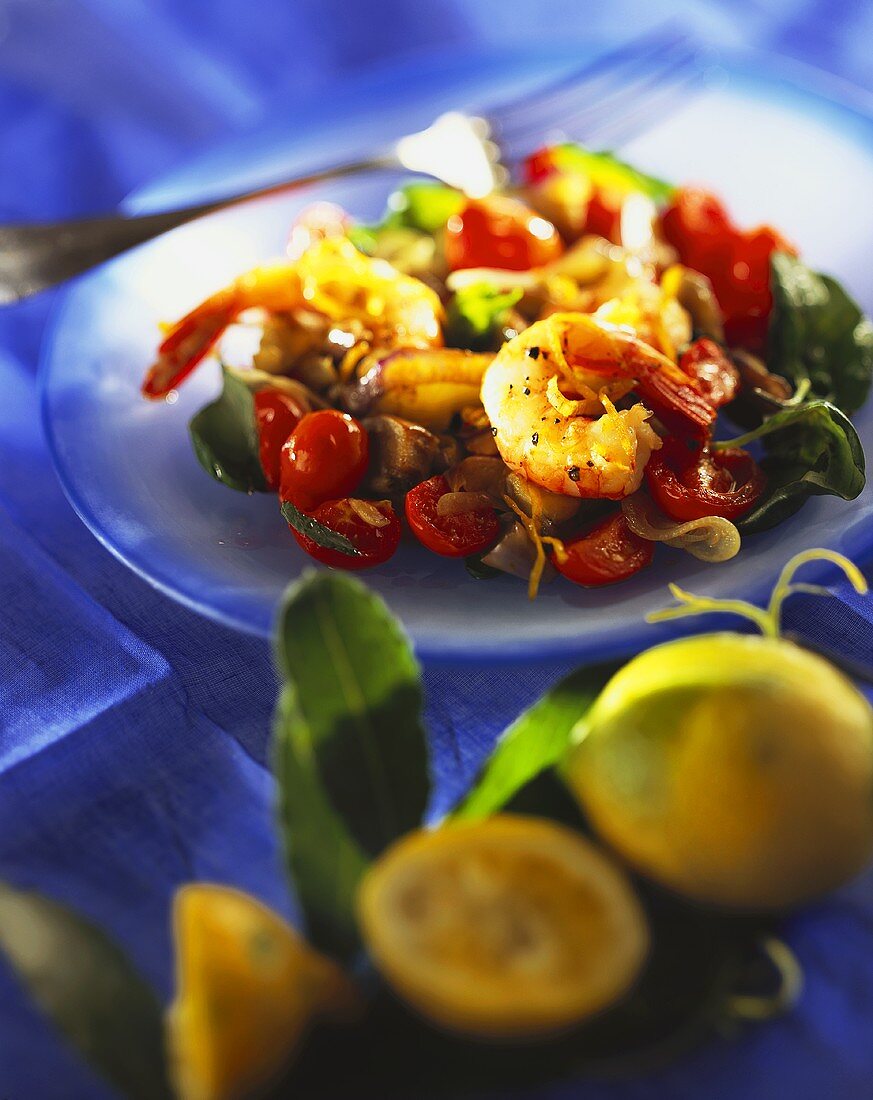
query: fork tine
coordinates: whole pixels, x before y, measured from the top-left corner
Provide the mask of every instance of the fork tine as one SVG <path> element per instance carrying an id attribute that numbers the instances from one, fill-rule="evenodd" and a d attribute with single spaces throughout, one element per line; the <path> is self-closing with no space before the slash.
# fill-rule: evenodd
<path id="1" fill-rule="evenodd" d="M 678 68 L 646 74 L 630 85 L 616 90 L 594 104 L 584 103 L 555 121 L 549 136 L 582 139 L 589 144 L 596 143 L 603 148 L 605 142 L 618 140 L 612 136 L 620 127 L 625 118 L 656 117 L 663 104 L 702 78 L 703 66 L 689 58 Z M 542 143 L 543 131 L 541 127 L 536 134 L 527 135 L 527 140 L 517 140 L 512 143 L 512 154 L 522 155 L 530 152 L 531 139 Z M 504 155 L 510 155 L 510 146 L 503 145 Z"/>
<path id="2" fill-rule="evenodd" d="M 690 89 L 704 82 L 704 69 L 689 69 L 685 75 L 654 90 L 652 94 L 640 100 L 635 109 L 623 114 L 615 115 L 587 134 L 585 139 L 601 148 L 611 148 L 619 146 L 672 112 L 673 107 L 687 101 L 687 94 Z"/>
<path id="3" fill-rule="evenodd" d="M 566 120 L 573 119 L 578 127 L 588 118 L 592 126 L 609 114 L 616 114 L 632 105 L 650 89 L 699 64 L 698 52 L 685 48 L 680 52 L 674 52 L 641 62 L 631 71 L 624 69 L 607 82 L 601 82 L 593 88 L 586 83 L 578 88 L 575 96 L 565 95 L 557 110 L 539 111 L 495 131 L 496 139 L 512 147 L 535 140 L 547 125 L 563 129 Z"/>
<path id="4" fill-rule="evenodd" d="M 644 117 L 655 118 L 667 99 L 674 99 L 680 89 L 686 89 L 702 78 L 704 68 L 699 52 L 687 51 L 671 63 L 650 68 L 624 83 L 620 83 L 593 99 L 589 98 L 587 87 L 572 107 L 568 102 L 563 114 L 546 119 L 541 117 L 536 123 L 515 127 L 507 134 L 498 131 L 496 137 L 507 160 L 511 162 L 531 152 L 532 145 L 541 145 L 548 135 L 563 134 L 583 139 L 589 144 L 594 140 L 603 143 L 605 132 L 617 129 L 625 117 L 634 118 L 636 127 Z"/>
<path id="5" fill-rule="evenodd" d="M 647 32 L 600 55 L 529 94 L 517 97 L 490 108 L 486 114 L 497 121 L 517 117 L 533 104 L 539 105 L 569 89 L 576 89 L 580 84 L 599 79 L 603 73 L 611 73 L 642 55 L 657 51 L 671 45 L 679 36 L 668 24 Z"/>
<path id="6" fill-rule="evenodd" d="M 677 52 L 688 47 L 686 36 L 661 31 L 635 39 L 619 48 L 600 57 L 594 62 L 561 78 L 540 91 L 497 108 L 487 113 L 498 132 L 510 136 L 522 129 L 541 125 L 544 118 L 557 118 L 568 106 L 577 104 L 581 96 L 594 100 L 605 90 L 625 82 L 642 66 L 651 67 L 658 65 L 666 67 L 678 60 Z"/>

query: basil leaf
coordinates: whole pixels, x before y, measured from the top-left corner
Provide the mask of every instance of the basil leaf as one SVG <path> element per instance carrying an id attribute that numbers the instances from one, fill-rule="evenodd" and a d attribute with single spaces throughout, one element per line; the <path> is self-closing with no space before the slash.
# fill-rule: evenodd
<path id="1" fill-rule="evenodd" d="M 248 493 L 255 491 L 269 491 L 259 457 L 259 442 L 255 414 L 253 395 L 249 387 L 230 370 L 223 367 L 223 391 L 218 399 L 200 410 L 190 421 L 189 430 L 196 455 L 201 464 L 214 479 L 234 489 Z"/>
<path id="2" fill-rule="evenodd" d="M 558 171 L 575 172 L 588 176 L 594 185 L 624 191 L 640 192 L 658 204 L 669 201 L 675 189 L 670 183 L 642 172 L 618 158 L 610 151 L 595 152 L 575 143 L 565 143 L 554 147 L 549 151 L 550 159 Z"/>
<path id="3" fill-rule="evenodd" d="M 295 687 L 291 685 L 280 693 L 274 717 L 273 768 L 279 791 L 278 812 L 288 866 L 306 919 L 308 937 L 317 948 L 345 960 L 351 957 L 360 946 L 355 915 L 355 901 L 358 883 L 368 864 L 367 858 L 332 806 L 322 783 L 312 748 L 313 735 L 299 704 Z"/>
<path id="4" fill-rule="evenodd" d="M 575 671 L 557 684 L 512 723 L 499 739 L 482 772 L 464 801 L 454 812 L 455 817 L 463 819 L 481 819 L 501 810 L 533 779 L 560 760 L 568 747 L 571 731 L 588 710 L 619 666 L 615 662 Z"/>
<path id="5" fill-rule="evenodd" d="M 382 225 L 403 226 L 432 234 L 444 228 L 450 217 L 461 210 L 467 200 L 461 191 L 434 181 L 418 181 L 406 185 L 394 192 L 388 200 L 389 213 Z"/>
<path id="6" fill-rule="evenodd" d="M 767 478 L 764 494 L 750 513 L 737 521 L 740 532 L 751 533 L 769 529 L 793 515 L 811 495 L 835 495 L 847 500 L 855 499 L 865 486 L 865 457 L 856 431 L 846 415 L 826 401 L 814 401 L 784 409 L 769 418 L 759 427 L 736 440 L 718 444 L 718 447 L 741 445 L 760 439 L 764 440 L 765 456 L 761 463 Z"/>
<path id="7" fill-rule="evenodd" d="M 420 825 L 429 795 L 427 744 L 421 721 L 422 696 L 419 669 L 408 642 L 383 602 L 355 579 L 339 574 L 309 573 L 288 591 L 280 617 L 277 644 L 278 669 L 286 684 L 277 722 L 278 768 L 291 861 L 306 909 L 324 914 L 335 903 L 339 925 L 349 918 L 349 883 L 363 870 L 364 853 L 375 856 L 400 835 Z M 307 821 L 306 801 L 316 806 L 318 821 Z M 335 878 L 338 891 L 330 897 L 325 890 Z M 333 866 L 326 869 L 328 843 Z"/>
<path id="8" fill-rule="evenodd" d="M 348 237 L 359 251 L 372 255 L 380 253 L 381 237 L 385 231 L 398 229 L 411 230 L 431 236 L 440 232 L 445 226 L 450 217 L 461 210 L 466 201 L 464 194 L 460 191 L 435 181 L 417 181 L 406 185 L 393 192 L 389 198 L 387 213 L 380 223 L 372 225 L 359 225 L 351 227 Z"/>
<path id="9" fill-rule="evenodd" d="M 379 226 L 353 225 L 347 231 L 348 238 L 358 251 L 370 256 L 374 255 L 378 247 Z"/>
<path id="10" fill-rule="evenodd" d="M 164 1057 L 162 1013 L 156 997 L 122 952 L 99 928 L 64 906 L 37 893 L 0 883 L 0 948 L 32 998 L 88 1063 L 120 1092 L 134 1100 L 171 1100 Z"/>
<path id="11" fill-rule="evenodd" d="M 768 369 L 795 381 L 809 378 L 813 396 L 833 402 L 848 413 L 856 411 L 867 398 L 873 376 L 873 325 L 839 283 L 830 277 L 818 274 L 790 254 L 777 252 L 771 258 L 771 283 L 774 301 L 768 333 Z"/>
<path id="12" fill-rule="evenodd" d="M 500 329 L 508 310 L 522 298 L 524 292 L 519 288 L 502 291 L 489 283 L 476 283 L 458 290 L 448 305 L 445 338 L 447 346 L 479 351 L 496 350 L 502 343 Z"/>
<path id="13" fill-rule="evenodd" d="M 310 516 L 303 513 L 289 501 L 284 501 L 281 506 L 281 513 L 291 527 L 295 530 L 305 535 L 320 546 L 325 548 L 334 550 L 349 556 L 361 556 L 359 552 L 349 539 L 325 526 Z"/>

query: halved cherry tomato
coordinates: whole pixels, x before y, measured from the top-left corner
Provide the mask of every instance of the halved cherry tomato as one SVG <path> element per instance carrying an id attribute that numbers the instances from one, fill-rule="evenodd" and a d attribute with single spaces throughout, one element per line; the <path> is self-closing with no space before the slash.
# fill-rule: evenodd
<path id="1" fill-rule="evenodd" d="M 463 557 L 478 553 L 489 547 L 497 539 L 500 528 L 494 509 L 479 508 L 469 512 L 448 516 L 439 516 L 437 509 L 439 499 L 450 491 L 448 483 L 441 474 L 421 483 L 407 493 L 405 504 L 406 517 L 415 536 L 427 548 L 440 555 L 450 557 Z"/>
<path id="2" fill-rule="evenodd" d="M 525 270 L 543 265 L 559 256 L 563 250 L 561 238 L 552 224 L 518 199 L 504 196 L 496 196 L 481 200 L 470 200 L 460 211 L 449 218 L 446 226 L 445 249 L 447 263 L 452 270 L 482 267 L 509 270 Z"/>
<path id="3" fill-rule="evenodd" d="M 671 518 L 682 521 L 718 516 L 732 520 L 738 518 L 750 510 L 761 495 L 765 485 L 765 476 L 755 460 L 747 451 L 737 448 L 715 451 L 704 450 L 694 455 L 678 440 L 667 439 L 661 449 L 651 456 L 645 471 L 648 487 L 656 503 Z"/>
<path id="4" fill-rule="evenodd" d="M 284 445 L 294 429 L 305 414 L 306 410 L 300 402 L 290 395 L 270 388 L 257 391 L 254 396 L 254 403 L 259 442 L 259 455 L 262 468 L 269 487 L 275 491 L 279 489 L 280 479 L 281 453 Z"/>
<path id="5" fill-rule="evenodd" d="M 713 407 L 718 408 L 733 400 L 739 387 L 739 373 L 719 345 L 710 339 L 703 338 L 693 342 L 680 358 L 679 366 L 698 381 L 707 400 Z"/>
<path id="6" fill-rule="evenodd" d="M 585 586 L 601 586 L 622 581 L 651 563 L 654 551 L 652 542 L 641 538 L 631 531 L 623 514 L 619 512 L 602 520 L 586 532 L 563 543 L 567 555 L 555 554 L 552 560 L 558 571 L 573 582 Z"/>
<path id="7" fill-rule="evenodd" d="M 280 496 L 283 501 L 290 500 L 302 511 L 309 512 L 322 502 L 350 496 L 361 481 L 367 469 L 369 454 L 369 443 L 366 430 L 350 416 L 333 409 L 313 411 L 302 418 L 282 448 L 280 482 Z"/>
<path id="8" fill-rule="evenodd" d="M 776 230 L 766 225 L 745 232 L 736 227 L 718 198 L 701 189 L 687 188 L 677 191 L 673 201 L 662 216 L 661 224 L 665 238 L 676 249 L 683 264 L 704 274 L 709 278 L 725 319 L 725 330 L 728 343 L 758 350 L 765 345 L 772 302 L 770 287 L 770 257 L 775 250 L 796 254 L 796 249 Z"/>
<path id="9" fill-rule="evenodd" d="M 348 570 L 358 570 L 382 564 L 394 554 L 400 541 L 401 527 L 399 519 L 389 501 L 362 501 L 367 510 L 375 509 L 387 522 L 380 526 L 371 523 L 356 509 L 349 498 L 321 503 L 312 514 L 313 518 L 329 529 L 347 538 L 359 553 L 354 556 L 322 546 L 307 536 L 293 529 L 292 533 L 300 546 L 314 559 L 328 565 Z"/>

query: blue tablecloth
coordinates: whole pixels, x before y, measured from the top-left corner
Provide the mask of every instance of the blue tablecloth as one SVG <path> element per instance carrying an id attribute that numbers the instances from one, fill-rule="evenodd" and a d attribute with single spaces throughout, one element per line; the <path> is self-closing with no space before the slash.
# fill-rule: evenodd
<path id="1" fill-rule="evenodd" d="M 272 786 L 263 765 L 275 683 L 267 645 L 229 632 L 168 601 L 114 560 L 78 522 L 54 479 L 39 424 L 34 373 L 51 294 L 0 313 L 0 875 L 65 900 L 110 929 L 165 999 L 172 993 L 168 901 L 176 884 L 196 877 L 233 882 L 293 916 L 293 902 L 284 887 L 271 822 Z M 136 186 L 232 131 L 255 126 L 273 109 L 293 110 L 295 97 L 398 54 L 440 46 L 516 42 L 574 37 L 641 29 L 673 13 L 716 42 L 746 42 L 803 58 L 873 88 L 868 46 L 873 7 L 855 0 L 647 4 L 640 0 L 618 0 L 607 6 L 560 0 L 511 5 L 502 0 L 294 0 L 255 0 L 243 6 L 220 0 L 0 0 L 0 221 L 51 218 L 109 208 Z M 873 1095 L 873 886 L 868 880 L 791 922 L 790 939 L 809 975 L 804 999 L 792 1017 L 746 1034 L 737 1044 L 717 1040 L 662 1074 L 621 1085 L 585 1084 L 541 1094 L 606 1098 L 817 1098 L 829 1095 L 855 1100 Z M 507 721 L 567 669 L 555 664 L 522 668 L 427 668 L 428 709 L 439 778 L 437 804 L 447 805 Z M 0 964 L 0 1096 L 5 1100 L 90 1100 L 110 1093 L 59 1041 Z M 865 657 L 872 649 L 871 607 L 843 588 L 828 606 L 799 599 L 789 613 L 789 626 Z"/>

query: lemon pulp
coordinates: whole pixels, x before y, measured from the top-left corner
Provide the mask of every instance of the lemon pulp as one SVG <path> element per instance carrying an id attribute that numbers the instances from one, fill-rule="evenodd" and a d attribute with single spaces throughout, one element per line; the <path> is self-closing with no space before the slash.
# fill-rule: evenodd
<path id="1" fill-rule="evenodd" d="M 626 878 L 610 859 L 577 833 L 544 820 L 500 814 L 489 819 L 410 834 L 389 850 L 365 877 L 358 902 L 363 934 L 375 962 L 398 993 L 430 1020 L 454 1030 L 485 1036 L 531 1035 L 561 1030 L 603 1009 L 625 993 L 639 973 L 648 949 L 648 932 L 643 912 Z"/>
<path id="2" fill-rule="evenodd" d="M 177 998 L 169 1010 L 167 1024 L 173 1076 L 181 1100 L 228 1100 L 246 1095 L 253 1088 L 271 1079 L 288 1060 L 314 1017 L 350 1009 L 356 996 L 349 980 L 336 965 L 310 948 L 291 926 L 257 900 L 231 888 L 208 884 L 192 884 L 179 889 L 174 902 L 174 924 L 177 958 Z"/>

